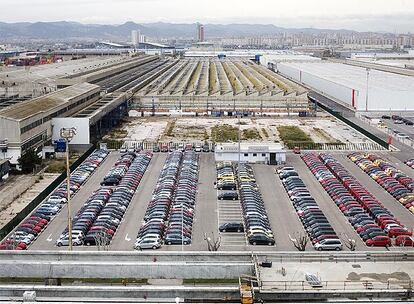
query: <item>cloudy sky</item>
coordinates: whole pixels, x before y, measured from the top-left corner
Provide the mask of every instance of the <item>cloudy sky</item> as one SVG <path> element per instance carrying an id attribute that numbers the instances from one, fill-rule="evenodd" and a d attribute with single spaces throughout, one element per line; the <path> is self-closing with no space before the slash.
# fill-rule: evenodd
<path id="1" fill-rule="evenodd" d="M 144 23 L 160 21 L 169 22 L 192 23 L 198 21 L 205 23 L 268 23 L 286 27 L 345 28 L 366 31 L 414 32 L 414 0 L 282 0 L 257 0 L 253 1 L 239 0 L 29 0 L 14 0 L 12 6 L 5 9 L 0 9 L 0 21 L 6 22 L 37 21 L 55 21 L 59 20 L 76 21 L 84 23 L 117 24 L 132 21 L 139 23 Z"/>

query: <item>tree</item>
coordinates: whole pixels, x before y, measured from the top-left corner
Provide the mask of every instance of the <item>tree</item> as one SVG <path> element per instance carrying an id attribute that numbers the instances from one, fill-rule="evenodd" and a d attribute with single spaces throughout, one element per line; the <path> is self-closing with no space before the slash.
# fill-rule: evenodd
<path id="1" fill-rule="evenodd" d="M 207 237 L 207 235 L 208 234 L 204 233 L 204 239 L 207 243 L 208 251 L 218 251 L 220 247 L 221 243 L 221 238 L 219 235 L 218 239 L 215 239 L 214 233 L 211 233 L 212 237 Z"/>
<path id="2" fill-rule="evenodd" d="M 308 236 L 298 232 L 295 233 L 296 237 L 297 238 L 292 238 L 290 234 L 289 237 L 295 248 L 299 251 L 305 251 L 306 249 L 306 247 L 309 241 L 309 237 Z"/>
<path id="3" fill-rule="evenodd" d="M 355 251 L 356 249 L 356 241 L 347 235 L 348 234 L 342 233 L 341 235 L 341 239 L 345 246 L 351 251 Z"/>
<path id="4" fill-rule="evenodd" d="M 42 162 L 42 158 L 38 156 L 35 150 L 34 149 L 30 149 L 18 159 L 18 162 L 20 166 L 23 173 L 31 173 L 36 166 L 36 165 L 40 165 Z"/>

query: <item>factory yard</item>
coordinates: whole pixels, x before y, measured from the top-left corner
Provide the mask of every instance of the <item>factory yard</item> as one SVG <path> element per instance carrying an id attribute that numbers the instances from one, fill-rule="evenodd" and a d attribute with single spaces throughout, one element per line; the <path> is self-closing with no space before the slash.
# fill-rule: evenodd
<path id="1" fill-rule="evenodd" d="M 219 142 L 220 140 L 214 135 L 215 130 L 221 131 L 225 127 L 229 127 L 231 131 L 236 132 L 236 138 L 232 141 L 237 141 L 237 131 L 240 126 L 241 140 L 245 141 L 254 142 L 260 141 L 277 142 L 281 141 L 278 129 L 278 127 L 289 126 L 296 126 L 309 136 L 310 140 L 316 143 L 348 143 L 355 144 L 372 142 L 367 138 L 333 117 L 318 113 L 318 117 L 309 117 L 305 118 L 280 116 L 271 119 L 266 117 L 240 118 L 240 125 L 238 119 L 229 117 L 221 118 L 201 117 L 193 118 L 179 117 L 175 118 L 165 117 L 151 117 L 141 118 L 131 117 L 128 121 L 121 129 L 124 133 L 120 135 L 122 140 L 129 142 L 188 142 L 192 143 L 199 142 Z"/>
<path id="2" fill-rule="evenodd" d="M 199 152 L 198 181 L 194 209 L 191 213 L 193 217 L 191 237 L 191 244 L 181 246 L 161 244 L 160 251 L 208 251 L 206 237 L 220 242 L 219 251 L 297 251 L 291 240 L 306 235 L 298 214 L 284 188 L 281 180 L 275 173 L 276 166 L 258 164 L 252 165 L 253 172 L 274 237 L 275 245 L 250 245 L 247 233 L 219 232 L 219 226 L 228 222 L 236 222 L 243 223 L 243 212 L 248 212 L 242 208 L 239 200 L 219 200 L 218 195 L 227 191 L 216 189 L 216 163 L 213 153 Z M 140 227 L 145 223 L 144 217 L 161 172 L 169 153 L 154 153 L 148 166 L 108 246 L 90 246 L 82 245 L 76 246 L 73 250 L 80 251 L 101 250 L 132 251 Z M 299 155 L 288 153 L 286 165 L 294 167 L 344 245 L 343 250 L 348 252 L 347 244 L 349 238 L 355 241 L 357 251 L 374 250 L 384 250 L 384 247 L 367 247 L 362 239 L 308 168 Z M 334 152 L 330 154 L 347 170 L 407 228 L 411 231 L 414 215 L 388 193 L 348 158 L 346 153 Z M 72 216 L 76 214 L 92 194 L 100 187 L 100 183 L 122 155 L 113 150 L 74 196 L 72 200 Z M 55 243 L 67 225 L 67 206 L 65 205 L 28 248 L 28 250 L 68 250 L 65 246 L 59 247 Z M 374 152 L 379 156 L 389 161 L 414 179 L 414 171 L 386 152 Z M 413 247 L 400 248 L 393 245 L 387 250 L 412 250 Z M 306 251 L 315 251 L 310 241 L 306 247 Z"/>

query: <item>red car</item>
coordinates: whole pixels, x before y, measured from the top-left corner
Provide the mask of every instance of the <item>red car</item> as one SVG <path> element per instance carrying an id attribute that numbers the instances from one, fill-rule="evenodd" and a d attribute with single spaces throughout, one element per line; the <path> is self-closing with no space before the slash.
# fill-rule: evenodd
<path id="1" fill-rule="evenodd" d="M 401 228 L 392 228 L 394 229 L 390 229 L 388 232 L 389 237 L 405 236 L 412 236 L 412 233 L 409 231 L 405 229 Z"/>
<path id="2" fill-rule="evenodd" d="M 367 246 L 375 246 L 386 247 L 391 246 L 391 239 L 387 236 L 377 236 L 375 237 L 367 240 L 366 243 Z"/>
<path id="3" fill-rule="evenodd" d="M 395 240 L 395 246 L 409 247 L 413 247 L 414 245 L 414 241 L 412 237 L 404 235 L 400 235 L 402 236 L 397 236 Z"/>
<path id="4" fill-rule="evenodd" d="M 356 231 L 358 232 L 356 233 L 359 233 L 366 230 L 367 229 L 377 227 L 379 226 L 376 224 L 366 224 L 366 225 L 358 227 Z"/>

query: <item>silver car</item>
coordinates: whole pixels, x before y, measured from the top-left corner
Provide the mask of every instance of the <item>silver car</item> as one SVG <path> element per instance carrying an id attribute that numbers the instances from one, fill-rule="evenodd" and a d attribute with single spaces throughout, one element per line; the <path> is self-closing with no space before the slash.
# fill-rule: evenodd
<path id="1" fill-rule="evenodd" d="M 145 238 L 135 244 L 135 249 L 140 249 L 138 250 L 147 249 L 157 249 L 161 247 L 161 243 L 159 239 L 151 238 Z"/>

